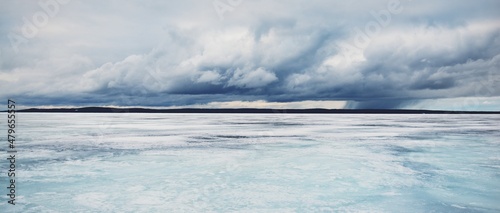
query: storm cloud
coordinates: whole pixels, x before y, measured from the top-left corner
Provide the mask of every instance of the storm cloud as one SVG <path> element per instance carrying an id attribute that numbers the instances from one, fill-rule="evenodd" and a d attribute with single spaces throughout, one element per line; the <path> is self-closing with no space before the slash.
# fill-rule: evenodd
<path id="1" fill-rule="evenodd" d="M 385 0 L 348 2 L 323 0 L 303 1 L 271 1 L 257 0 L 227 1 L 223 0 L 207 1 L 89 1 L 23 0 L 1 2 L 0 49 L 0 97 L 4 99 L 12 97 L 30 106 L 45 105 L 107 105 L 140 106 L 228 105 L 211 103 L 287 102 L 300 103 L 306 101 L 344 101 L 346 108 L 432 108 L 440 103 L 438 108 L 457 109 L 456 104 L 462 100 L 463 110 L 491 109 L 491 103 L 499 104 L 500 91 L 500 2 L 491 0 L 469 1 L 411 1 Z M 471 97 L 480 100 L 470 104 Z M 31 34 L 27 37 L 27 29 L 32 29 Z M 500 109 L 500 105 L 494 105 L 493 109 Z"/>

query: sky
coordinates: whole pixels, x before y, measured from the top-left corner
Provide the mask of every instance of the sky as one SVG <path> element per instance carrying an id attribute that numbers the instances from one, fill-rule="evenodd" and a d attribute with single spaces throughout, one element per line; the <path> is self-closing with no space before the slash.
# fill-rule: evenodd
<path id="1" fill-rule="evenodd" d="M 491 110 L 500 111 L 500 0 L 456 0 L 452 1 L 372 0 L 343 1 L 335 0 L 152 0 L 148 1 L 92 0 L 0 0 L 0 99 L 13 98 L 21 107 L 105 106 L 236 108 L 252 107 L 265 108 L 320 108 L 385 109 Z"/>

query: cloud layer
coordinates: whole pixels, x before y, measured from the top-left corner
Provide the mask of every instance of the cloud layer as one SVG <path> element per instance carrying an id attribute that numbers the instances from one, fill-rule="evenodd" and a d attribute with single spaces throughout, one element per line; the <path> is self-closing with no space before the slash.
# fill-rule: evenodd
<path id="1" fill-rule="evenodd" d="M 1 98 L 13 97 L 28 105 L 115 105 L 176 106 L 241 101 L 293 102 L 312 101 L 348 101 L 347 108 L 425 108 L 429 100 L 441 100 L 440 105 L 451 99 L 450 105 L 473 98 L 497 100 L 500 95 L 500 2 L 491 0 L 442 2 L 428 1 L 365 1 L 354 3 L 324 0 L 304 1 L 249 1 L 148 1 L 71 1 L 42 0 L 32 1 L 3 2 L 1 11 L 0 68 Z M 25 36 L 29 23 L 35 26 L 37 34 L 30 38 Z M 482 109 L 480 105 L 462 104 L 467 109 Z"/>

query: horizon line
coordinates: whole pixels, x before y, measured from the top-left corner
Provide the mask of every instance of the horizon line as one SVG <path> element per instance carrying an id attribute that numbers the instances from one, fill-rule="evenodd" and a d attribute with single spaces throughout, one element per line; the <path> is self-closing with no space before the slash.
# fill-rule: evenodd
<path id="1" fill-rule="evenodd" d="M 159 109 L 143 107 L 94 107 L 89 107 L 51 108 L 32 108 L 16 110 L 16 112 L 27 113 L 106 113 L 209 113 L 213 114 L 218 113 L 227 113 L 256 114 L 260 113 L 265 114 L 279 113 L 302 114 L 381 114 L 500 114 L 500 111 L 474 111 L 440 110 L 412 109 L 338 109 L 316 108 L 290 109 L 262 108 L 181 108 Z M 8 112 L 8 110 L 3 110 L 2 112 Z"/>

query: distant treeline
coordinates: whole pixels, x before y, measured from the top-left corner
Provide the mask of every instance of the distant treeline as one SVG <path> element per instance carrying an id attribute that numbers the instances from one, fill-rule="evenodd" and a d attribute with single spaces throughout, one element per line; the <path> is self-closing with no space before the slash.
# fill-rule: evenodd
<path id="1" fill-rule="evenodd" d="M 264 114 L 279 113 L 304 114 L 500 114 L 500 111 L 448 111 L 426 110 L 413 110 L 391 109 L 261 109 L 249 108 L 227 109 L 209 109 L 193 108 L 171 109 L 160 109 L 138 108 L 123 108 L 101 107 L 85 107 L 81 108 L 60 108 L 40 109 L 36 108 L 17 110 L 17 112 L 24 112 L 28 113 L 32 112 L 45 113 L 252 113 L 256 114 L 260 113 Z"/>

